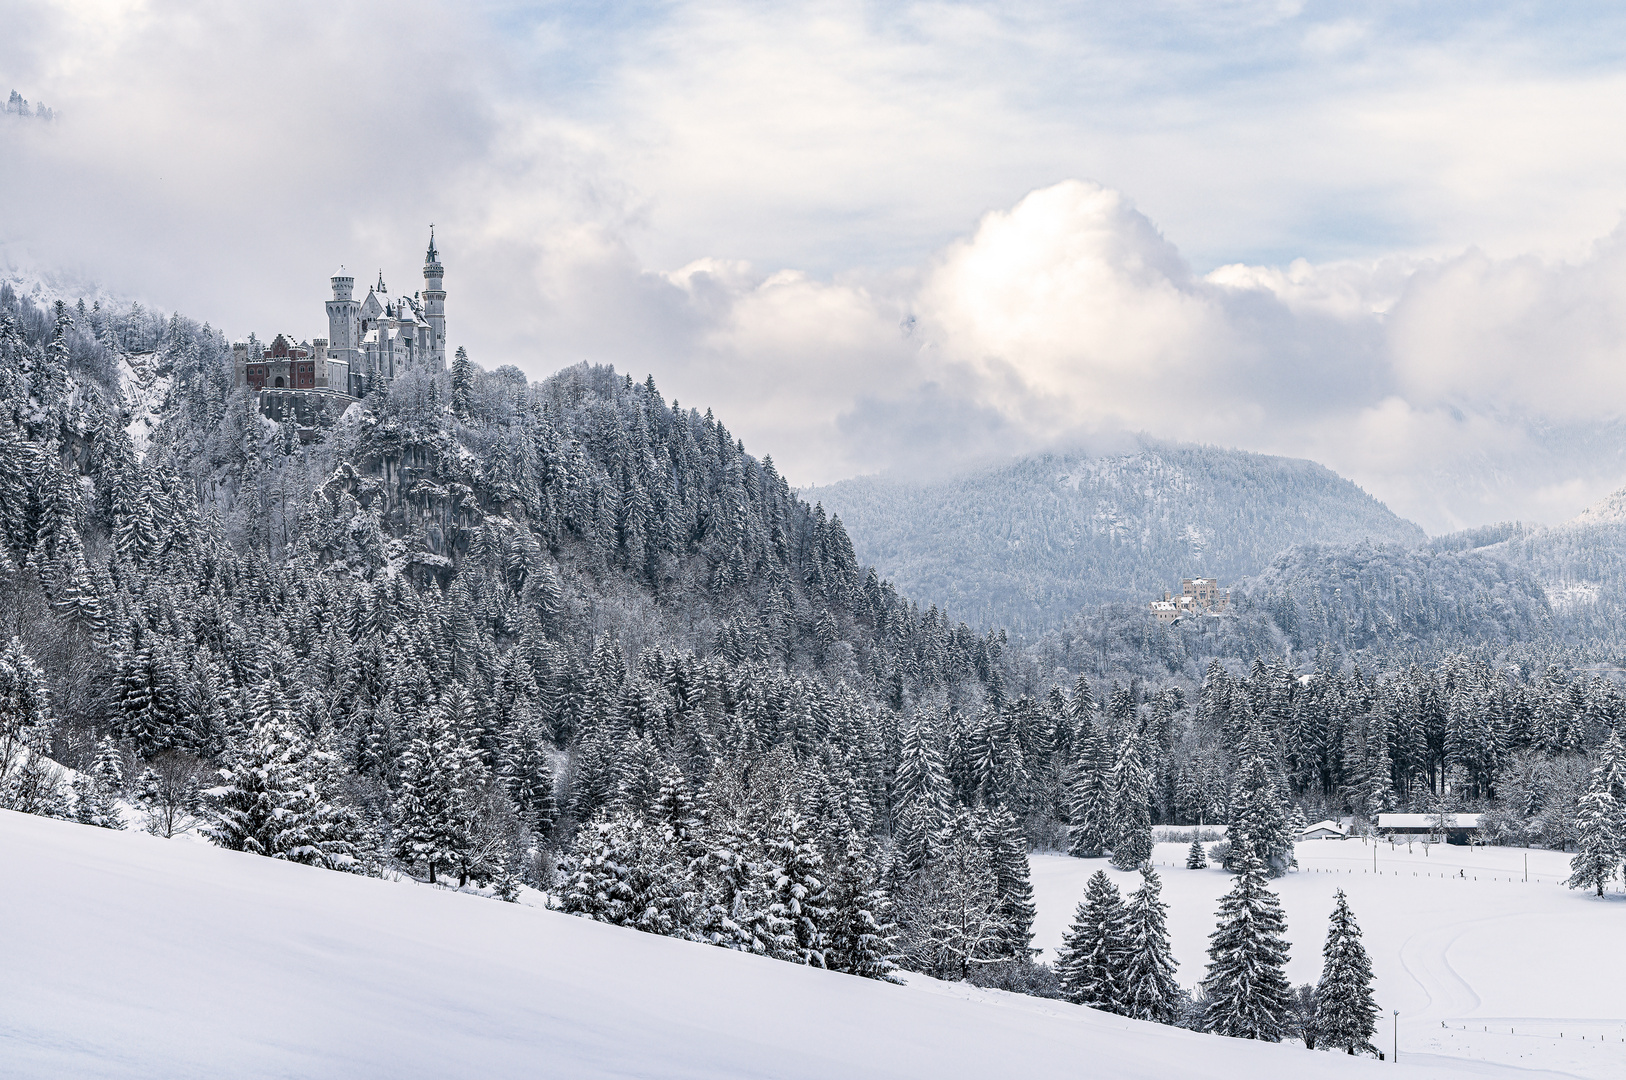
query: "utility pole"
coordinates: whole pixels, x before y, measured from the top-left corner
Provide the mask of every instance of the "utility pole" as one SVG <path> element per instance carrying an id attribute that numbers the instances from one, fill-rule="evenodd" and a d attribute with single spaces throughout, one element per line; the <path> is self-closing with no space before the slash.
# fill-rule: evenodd
<path id="1" fill-rule="evenodd" d="M 1393 1035 L 1392 1052 L 1394 1061 L 1398 1064 L 1398 1008 L 1393 1011 Z"/>

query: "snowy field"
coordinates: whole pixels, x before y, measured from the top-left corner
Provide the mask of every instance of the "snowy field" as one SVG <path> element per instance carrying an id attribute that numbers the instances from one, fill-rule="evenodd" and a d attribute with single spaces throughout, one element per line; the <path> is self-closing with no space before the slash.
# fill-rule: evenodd
<path id="1" fill-rule="evenodd" d="M 1388 1051 L 1392 1009 L 1400 1009 L 1399 1038 L 1402 1062 L 1427 1060 L 1447 1067 L 1484 1061 L 1585 1078 L 1626 1078 L 1626 986 L 1620 979 L 1626 959 L 1626 898 L 1615 884 L 1606 899 L 1564 888 L 1570 855 L 1548 851 L 1420 845 L 1324 840 L 1297 844 L 1300 870 L 1272 883 L 1282 899 L 1293 949 L 1288 975 L 1294 984 L 1319 980 L 1322 949 L 1335 888 L 1345 888 L 1373 961 L 1378 1002 L 1385 1012 L 1378 1044 Z M 1191 987 L 1203 977 L 1215 910 L 1233 880 L 1220 869 L 1185 870 L 1186 844 L 1158 844 L 1154 856 L 1170 910 L 1170 928 L 1181 984 Z M 1104 868 L 1126 894 L 1140 876 L 1113 870 L 1104 861 L 1035 854 L 1031 865 L 1038 909 L 1035 942 L 1052 958 L 1091 874 Z M 1527 857 L 1530 881 L 1522 881 Z"/>
<path id="2" fill-rule="evenodd" d="M 778 1077 L 782 1078 L 1205 1077 L 1294 1080 L 1306 1077 L 1459 1077 L 1457 1070 L 1374 1061 L 1201 1035 L 1116 1018 L 1074 1006 L 919 979 L 907 987 L 890 986 L 606 926 L 543 910 L 403 883 L 358 878 L 206 847 L 0 812 L 0 905 L 6 928 L 4 980 L 0 980 L 0 1073 L 7 1077 L 236 1077 Z M 1066 860 L 1040 859 L 1048 897 L 1067 881 Z M 1491 1066 L 1476 1073 L 1512 1077 L 1515 1071 Z M 1224 875 L 1190 875 L 1220 887 Z"/>

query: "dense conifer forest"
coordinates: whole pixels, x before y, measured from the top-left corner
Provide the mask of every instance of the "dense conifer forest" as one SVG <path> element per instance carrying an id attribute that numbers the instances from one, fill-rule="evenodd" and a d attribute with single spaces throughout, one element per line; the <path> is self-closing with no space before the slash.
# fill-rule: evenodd
<path id="1" fill-rule="evenodd" d="M 1030 962 L 1034 909 L 1026 854 L 1035 847 L 1144 867 L 1155 824 L 1230 824 L 1217 858 L 1238 874 L 1237 909 L 1268 906 L 1268 877 L 1291 870 L 1294 826 L 1321 816 L 1483 810 L 1485 839 L 1589 851 L 1593 876 L 1620 863 L 1620 842 L 1603 838 L 1626 794 L 1626 753 L 1615 733 L 1626 708 L 1600 638 L 1583 641 L 1527 576 L 1472 546 L 1294 547 L 1239 591 L 1233 614 L 1165 627 L 1110 605 L 1028 645 L 912 601 L 858 560 L 841 519 L 797 497 L 768 456 L 753 457 L 717 416 L 664 399 L 653 381 L 582 364 L 534 384 L 513 366 L 484 371 L 460 351 L 449 371 L 415 370 L 312 430 L 265 419 L 250 392 L 233 389 L 222 335 L 180 316 L 61 303 L 48 310 L 0 290 L 0 741 L 0 806 L 120 828 L 122 802 L 160 835 L 195 827 L 222 846 L 354 873 L 400 873 L 511 897 L 524 882 L 580 916 L 884 980 L 898 967 L 1068 996 L 1148 1018 L 1231 1031 L 1229 965 L 1269 940 L 1218 945 L 1202 1008 L 1173 983 L 1155 874 L 1127 905 L 1100 889 L 1055 971 Z M 1344 996 L 1343 1039 L 1363 1038 L 1358 987 Z M 1282 1037 L 1279 1014 L 1258 1037 Z"/>

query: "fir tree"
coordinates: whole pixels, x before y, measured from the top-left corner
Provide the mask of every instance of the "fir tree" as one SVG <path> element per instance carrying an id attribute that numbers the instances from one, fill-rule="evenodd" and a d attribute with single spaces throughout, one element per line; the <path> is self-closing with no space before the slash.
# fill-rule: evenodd
<path id="1" fill-rule="evenodd" d="M 431 884 L 437 881 L 439 871 L 450 868 L 467 852 L 470 842 L 463 811 L 468 753 L 456 738 L 443 714 L 433 708 L 402 758 L 400 791 L 395 803 L 397 831 L 394 844 L 396 857 L 406 860 L 409 865 L 425 864 Z"/>
<path id="2" fill-rule="evenodd" d="M 73 786 L 75 798 L 75 819 L 81 823 L 118 830 L 126 827 L 117 803 L 117 798 L 124 786 L 124 774 L 121 755 L 111 737 L 105 737 L 99 744 L 94 762 L 76 777 Z"/>
<path id="3" fill-rule="evenodd" d="M 1286 927 L 1277 896 L 1268 889 L 1265 867 L 1258 859 L 1245 854 L 1232 890 L 1221 900 L 1217 928 L 1210 936 L 1209 967 L 1202 985 L 1208 999 L 1205 1019 L 1209 1030 L 1221 1035 L 1279 1042 L 1286 1031 L 1290 989 L 1285 973 L 1289 947 L 1284 937 Z"/>
<path id="4" fill-rule="evenodd" d="M 825 966 L 831 970 L 883 981 L 895 981 L 892 972 L 896 969 L 887 942 L 888 935 L 897 928 L 884 921 L 887 904 L 885 894 L 878 886 L 862 846 L 853 837 L 834 866 L 826 900 L 825 935 Z"/>
<path id="5" fill-rule="evenodd" d="M 934 745 L 932 732 L 926 714 L 916 711 L 905 731 L 899 757 L 896 788 L 897 822 L 894 838 L 902 866 L 911 873 L 922 869 L 936 854 L 938 838 L 948 810 L 948 786 L 942 761 Z"/>
<path id="6" fill-rule="evenodd" d="M 1240 768 L 1232 798 L 1232 822 L 1227 838 L 1231 842 L 1225 865 L 1228 870 L 1239 872 L 1248 859 L 1257 860 L 1271 877 L 1281 875 L 1292 865 L 1294 837 L 1276 784 L 1262 752 L 1255 750 Z"/>
<path id="7" fill-rule="evenodd" d="M 239 743 L 228 751 L 228 766 L 221 771 L 222 785 L 208 813 L 211 822 L 203 834 L 222 848 L 270 856 L 288 848 L 281 838 L 288 804 L 299 781 L 290 757 L 295 738 L 272 707 Z M 267 680 L 257 697 L 259 704 L 273 707 L 281 698 L 273 680 Z"/>
<path id="8" fill-rule="evenodd" d="M 1353 1056 L 1357 1051 L 1375 1053 L 1370 1041 L 1376 1030 L 1379 1011 L 1373 997 L 1371 964 L 1361 939 L 1362 933 L 1349 908 L 1344 891 L 1339 888 L 1323 952 L 1324 964 L 1321 979 L 1316 989 L 1313 1039 L 1328 1048 L 1342 1049 Z"/>
<path id="9" fill-rule="evenodd" d="M 1030 945 L 1036 910 L 1031 883 L 1027 842 L 1014 815 L 1007 808 L 1001 807 L 986 813 L 981 823 L 981 836 L 988 849 L 996 880 L 1000 915 L 1006 927 L 1007 953 L 1011 958 L 1025 958 L 1031 955 Z"/>
<path id="10" fill-rule="evenodd" d="M 1069 855 L 1089 858 L 1105 856 L 1111 840 L 1112 792 L 1105 735 L 1090 726 L 1080 740 L 1080 752 L 1070 790 L 1069 825 Z"/>
<path id="11" fill-rule="evenodd" d="M 1200 840 L 1194 836 L 1188 851 L 1185 865 L 1187 869 L 1205 869 L 1208 865 L 1208 859 L 1206 851 Z"/>
<path id="12" fill-rule="evenodd" d="M 1588 791 L 1581 797 L 1577 805 L 1575 825 L 1579 849 L 1571 861 L 1572 873 L 1568 881 L 1569 888 L 1593 888 L 1600 898 L 1620 865 L 1626 840 L 1626 821 L 1620 804 L 1610 790 L 1609 778 L 1604 767 L 1594 769 Z"/>
<path id="13" fill-rule="evenodd" d="M 31 658 L 17 637 L 13 637 L 0 656 L 0 794 L 4 794 L 12 773 L 46 751 L 54 723 L 47 680 L 44 672 Z"/>
<path id="14" fill-rule="evenodd" d="M 1098 870 L 1089 880 L 1084 899 L 1078 904 L 1073 922 L 1064 938 L 1056 966 L 1057 974 L 1068 1000 L 1112 1012 L 1124 1012 L 1126 1003 L 1125 982 L 1127 971 L 1128 928 L 1121 894 L 1104 871 Z"/>
<path id="15" fill-rule="evenodd" d="M 1125 953 L 1121 1002 L 1125 1016 L 1172 1025 L 1180 1009 L 1182 992 L 1174 977 L 1177 962 L 1172 957 L 1167 927 L 1167 908 L 1160 898 L 1161 884 L 1158 875 L 1148 866 L 1142 866 L 1142 885 L 1130 896 L 1125 915 Z"/>
<path id="16" fill-rule="evenodd" d="M 660 935 L 687 936 L 692 915 L 692 896 L 669 843 L 660 831 L 631 816 L 621 815 L 590 823 L 578 834 L 575 852 L 567 859 L 560 905 L 564 912 Z"/>
<path id="17" fill-rule="evenodd" d="M 771 882 L 765 921 L 775 927 L 769 954 L 790 962 L 820 967 L 825 966 L 825 941 L 822 925 L 826 918 L 826 893 L 822 856 L 808 834 L 806 823 L 798 814 L 787 812 L 780 817 L 776 833 L 765 850 L 765 868 Z"/>
<path id="18" fill-rule="evenodd" d="M 507 742 L 503 756 L 501 776 L 522 820 L 539 835 L 546 836 L 552 829 L 558 814 L 552 761 L 539 726 L 533 722 L 523 722 L 515 729 Z"/>
<path id="19" fill-rule="evenodd" d="M 474 377 L 474 367 L 468 357 L 464 348 L 460 346 L 456 351 L 451 366 L 451 402 L 453 413 L 458 419 L 466 420 L 471 416 L 471 411 Z"/>
<path id="20" fill-rule="evenodd" d="M 1149 860 L 1153 849 L 1150 803 L 1150 775 L 1142 760 L 1141 740 L 1133 736 L 1127 736 L 1120 747 L 1114 765 L 1111 780 L 1112 806 L 1110 832 L 1113 865 L 1125 870 L 1138 868 Z"/>

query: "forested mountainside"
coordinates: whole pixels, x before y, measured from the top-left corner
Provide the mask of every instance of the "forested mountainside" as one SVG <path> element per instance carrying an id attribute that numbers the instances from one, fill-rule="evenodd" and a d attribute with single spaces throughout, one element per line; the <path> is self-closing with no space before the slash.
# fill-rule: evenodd
<path id="1" fill-rule="evenodd" d="M 1184 630 L 1140 622 L 1093 657 L 1049 639 L 1030 652 L 913 602 L 859 562 L 840 520 L 795 496 L 767 458 L 755 459 L 713 415 L 663 400 L 654 383 L 583 364 L 532 384 L 515 367 L 412 370 L 315 431 L 265 419 L 250 392 L 232 389 L 222 336 L 183 317 L 60 302 L 48 312 L 0 287 L 0 807 L 119 828 L 130 814 L 161 836 L 196 827 L 221 846 L 340 870 L 491 884 L 501 896 L 525 879 L 583 917 L 883 979 L 895 964 L 956 979 L 1010 969 L 1006 982 L 1087 999 L 1078 971 L 1033 968 L 1027 850 L 1034 843 L 1135 868 L 1147 859 L 1153 823 L 1230 820 L 1228 866 L 1282 869 L 1294 817 L 1385 806 L 1498 808 L 1508 834 L 1571 842 L 1580 781 L 1621 713 L 1614 684 L 1556 660 L 1551 668 L 1435 653 L 1419 666 L 1357 666 L 1368 625 L 1458 634 L 1477 617 L 1501 619 L 1508 637 L 1542 612 L 1515 577 L 1472 598 L 1430 553 L 1376 546 L 1366 564 L 1306 547 L 1271 571 L 1272 588 L 1303 606 L 1288 627 L 1269 588 L 1243 596 L 1237 616 L 1199 621 L 1239 662 L 1133 667 Z M 1209 1024 L 1161 981 L 1154 1016 Z M 1293 639 L 1307 649 L 1324 626 L 1327 647 L 1281 659 Z"/>
<path id="2" fill-rule="evenodd" d="M 1424 540 L 1422 529 L 1398 517 L 1353 484 L 1314 462 L 1142 439 L 1127 453 L 1040 455 L 936 483 L 919 484 L 882 477 L 857 478 L 807 492 L 846 523 L 860 558 L 873 563 L 908 595 L 946 607 L 974 623 L 1031 635 L 1061 625 L 1084 607 L 1111 601 L 1144 603 L 1189 577 L 1215 576 L 1225 584 L 1259 571 L 1284 549 L 1297 544 L 1369 540 L 1415 546 Z"/>

